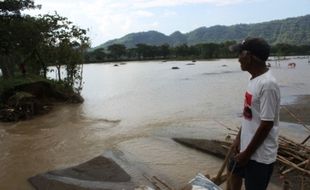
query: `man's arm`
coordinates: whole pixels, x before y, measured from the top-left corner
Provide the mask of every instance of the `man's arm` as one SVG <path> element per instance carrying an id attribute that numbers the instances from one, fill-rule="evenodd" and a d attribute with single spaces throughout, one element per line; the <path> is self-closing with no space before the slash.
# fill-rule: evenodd
<path id="1" fill-rule="evenodd" d="M 244 151 L 240 153 L 235 156 L 236 161 L 241 165 L 245 165 L 249 160 L 251 156 L 263 142 L 265 140 L 273 126 L 273 121 L 261 121 L 261 123 L 256 132 L 254 136 L 251 141 L 247 147 Z"/>
<path id="2" fill-rule="evenodd" d="M 233 152 L 236 156 L 240 151 L 240 137 L 241 133 L 240 135 L 241 131 L 241 128 L 240 128 L 238 133 L 233 143 Z"/>

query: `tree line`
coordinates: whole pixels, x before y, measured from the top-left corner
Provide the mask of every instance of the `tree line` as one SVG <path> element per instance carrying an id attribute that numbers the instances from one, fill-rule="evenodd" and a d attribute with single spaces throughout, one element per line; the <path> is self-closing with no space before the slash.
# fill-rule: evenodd
<path id="1" fill-rule="evenodd" d="M 57 80 L 61 81 L 70 86 L 72 86 L 81 79 L 82 66 L 83 62 L 100 62 L 111 61 L 134 60 L 171 59 L 177 60 L 184 59 L 205 59 L 228 58 L 236 57 L 236 54 L 229 52 L 228 47 L 237 42 L 233 41 L 228 41 L 221 43 L 205 43 L 193 45 L 184 44 L 176 46 L 172 46 L 165 44 L 158 46 L 139 43 L 133 48 L 127 48 L 122 44 L 115 44 L 111 45 L 106 48 L 101 48 L 89 51 L 89 39 L 87 36 L 87 30 L 79 28 L 66 18 L 61 16 L 57 13 L 34 16 L 23 14 L 24 10 L 40 9 L 42 5 L 36 5 L 33 0 L 2 0 L 0 3 L 0 68 L 2 73 L 1 80 L 11 79 L 22 71 L 47 78 L 47 73 L 51 71 L 49 66 L 55 66 L 57 75 Z M 272 47 L 271 53 L 276 56 L 297 55 L 310 55 L 310 45 L 299 46 L 286 44 L 277 44 Z M 61 69 L 67 71 L 62 74 Z"/>
<path id="2" fill-rule="evenodd" d="M 106 48 L 100 48 L 90 51 L 85 54 L 85 62 L 100 62 L 111 61 L 134 60 L 144 60 L 167 59 L 173 59 L 177 60 L 186 59 L 206 59 L 229 58 L 233 58 L 237 56 L 235 53 L 230 52 L 228 47 L 233 44 L 238 43 L 235 41 L 228 41 L 226 42 L 217 44 L 215 43 L 205 43 L 188 46 L 187 44 L 183 44 L 178 46 L 169 46 L 168 44 L 164 44 L 160 46 L 149 45 L 145 44 L 136 44 L 136 47 L 132 48 L 126 48 L 126 46 L 122 44 L 115 44 L 111 45 Z M 304 55 L 310 55 L 310 45 L 305 45 L 299 46 L 287 44 L 277 44 L 271 47 L 271 55 L 276 56 Z"/>
<path id="3" fill-rule="evenodd" d="M 88 30 L 82 29 L 75 25 L 65 17 L 60 16 L 56 11 L 54 14 L 48 14 L 36 16 L 31 16 L 23 13 L 23 10 L 40 9 L 42 5 L 36 5 L 33 0 L 4 0 L 0 2 L 0 68 L 2 72 L 2 80 L 13 78 L 20 70 L 24 74 L 26 72 L 30 74 L 39 75 L 46 78 L 49 66 L 56 66 L 59 80 L 72 87 L 77 79 L 81 78 L 81 65 L 84 60 L 84 52 L 89 46 L 89 39 L 86 34 Z M 66 69 L 64 76 L 62 76 L 60 70 L 62 66 Z"/>

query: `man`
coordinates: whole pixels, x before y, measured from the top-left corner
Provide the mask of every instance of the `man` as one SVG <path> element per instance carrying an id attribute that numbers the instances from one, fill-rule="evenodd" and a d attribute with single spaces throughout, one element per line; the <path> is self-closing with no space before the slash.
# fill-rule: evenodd
<path id="1" fill-rule="evenodd" d="M 246 190 L 266 190 L 273 170 L 273 166 L 277 156 L 278 142 L 279 109 L 280 105 L 280 91 L 275 79 L 266 65 L 266 61 L 270 53 L 270 47 L 266 41 L 260 38 L 248 38 L 241 43 L 230 47 L 230 50 L 239 53 L 239 61 L 241 65 L 241 70 L 249 72 L 251 75 L 246 92 L 245 91 L 242 125 L 240 130 L 234 142 L 233 146 L 235 154 L 228 165 L 228 169 L 231 173 L 227 185 L 227 189 L 232 190 L 240 190 L 242 185 L 242 179 L 244 179 Z"/>

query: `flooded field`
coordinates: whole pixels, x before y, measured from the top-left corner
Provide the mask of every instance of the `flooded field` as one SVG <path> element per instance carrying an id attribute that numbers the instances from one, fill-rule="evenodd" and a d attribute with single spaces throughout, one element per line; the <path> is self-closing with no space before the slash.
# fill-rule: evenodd
<path id="1" fill-rule="evenodd" d="M 166 177 L 168 183 L 177 187 L 183 185 L 199 172 L 212 174 L 216 174 L 221 163 L 219 159 L 182 146 L 171 140 L 172 137 L 180 137 L 222 139 L 230 132 L 224 126 L 235 128 L 240 125 L 240 119 L 243 103 L 243 96 L 250 74 L 240 71 L 240 66 L 236 59 L 221 59 L 210 61 L 199 61 L 192 65 L 188 65 L 189 61 L 157 62 L 132 62 L 115 67 L 111 64 L 92 64 L 84 66 L 84 86 L 82 94 L 86 101 L 81 105 L 58 105 L 49 114 L 27 121 L 23 121 L 16 123 L 0 123 L 0 189 L 9 189 L 30 190 L 34 188 L 26 181 L 31 176 L 51 170 L 63 168 L 81 163 L 101 154 L 108 149 L 117 149 L 123 152 L 131 162 L 140 165 Z M 281 90 L 282 105 L 289 105 L 301 101 L 309 102 L 305 99 L 299 99 L 300 96 L 309 95 L 310 89 L 310 66 L 306 59 L 291 58 L 280 62 L 280 67 L 271 61 L 271 70 L 278 80 Z M 289 122 L 281 122 L 281 134 L 289 134 L 292 138 L 301 139 L 307 134 L 302 126 L 293 123 L 292 118 Z M 296 69 L 287 68 L 290 62 L 296 62 Z M 173 71 L 171 67 L 181 68 Z"/>

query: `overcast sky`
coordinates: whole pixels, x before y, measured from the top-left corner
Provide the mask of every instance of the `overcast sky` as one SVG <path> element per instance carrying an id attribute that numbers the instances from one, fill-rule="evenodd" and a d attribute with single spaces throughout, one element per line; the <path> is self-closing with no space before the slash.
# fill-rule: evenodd
<path id="1" fill-rule="evenodd" d="M 310 13 L 310 0 L 34 0 L 36 4 L 42 4 L 42 10 L 34 10 L 30 11 L 32 15 L 58 12 L 61 16 L 65 16 L 76 25 L 89 30 L 88 34 L 90 38 L 93 47 L 112 39 L 119 38 L 129 33 L 155 30 L 168 35 L 176 31 L 187 33 L 199 27 L 204 26 L 208 27 L 216 25 L 231 25 L 243 23 L 255 23 L 291 17 L 302 16 Z"/>

